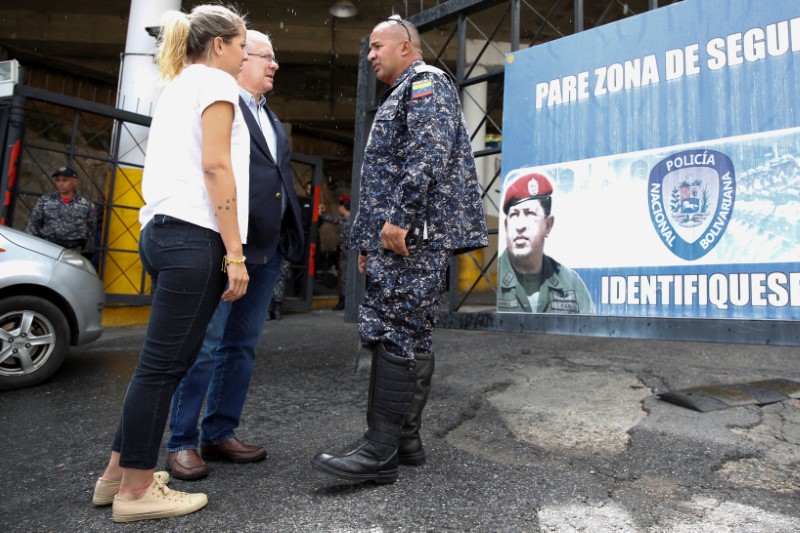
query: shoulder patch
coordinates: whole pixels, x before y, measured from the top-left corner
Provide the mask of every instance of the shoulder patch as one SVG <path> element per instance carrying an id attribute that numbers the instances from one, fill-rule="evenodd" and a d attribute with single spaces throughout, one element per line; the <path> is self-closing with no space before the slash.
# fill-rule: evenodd
<path id="1" fill-rule="evenodd" d="M 433 84 L 431 80 L 425 80 L 421 81 L 412 83 L 412 87 L 411 94 L 412 99 L 420 98 L 429 96 L 433 94 Z"/>
<path id="2" fill-rule="evenodd" d="M 415 68 L 415 72 L 419 73 L 423 72 L 438 73 L 436 74 L 447 75 L 441 69 L 426 64 Z"/>

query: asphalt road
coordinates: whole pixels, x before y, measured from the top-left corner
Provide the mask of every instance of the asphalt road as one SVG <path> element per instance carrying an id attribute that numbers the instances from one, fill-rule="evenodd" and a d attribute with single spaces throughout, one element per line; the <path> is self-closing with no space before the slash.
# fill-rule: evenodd
<path id="1" fill-rule="evenodd" d="M 781 378 L 800 381 L 799 348 L 436 330 L 436 374 L 422 432 L 430 460 L 423 467 L 403 467 L 396 484 L 380 485 L 344 482 L 315 471 L 308 464 L 315 453 L 344 446 L 363 432 L 367 382 L 366 351 L 356 372 L 357 326 L 342 322 L 342 313 L 320 311 L 291 315 L 267 324 L 238 437 L 247 442 L 266 444 L 270 456 L 264 462 L 248 465 L 214 463 L 210 477 L 196 482 L 171 481 L 173 489 L 207 492 L 210 504 L 201 511 L 181 518 L 114 525 L 110 509 L 91 506 L 93 483 L 104 467 L 123 396 L 143 334 L 143 328 L 108 329 L 97 343 L 73 351 L 54 380 L 28 390 L 0 393 L 0 531 L 121 531 L 416 532 L 420 531 L 599 532 L 800 532 L 800 404 L 792 400 L 761 406 L 750 406 L 700 413 L 659 400 L 656 393 L 688 387 Z"/>

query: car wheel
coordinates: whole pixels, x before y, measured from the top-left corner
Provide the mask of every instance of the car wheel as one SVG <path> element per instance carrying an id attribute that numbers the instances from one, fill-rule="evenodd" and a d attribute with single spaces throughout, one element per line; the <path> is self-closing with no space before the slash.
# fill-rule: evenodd
<path id="1" fill-rule="evenodd" d="M 61 365 L 69 347 L 69 327 L 66 318 L 59 308 L 47 300 L 33 296 L 13 296 L 0 300 L 0 390 L 11 390 L 35 385 L 49 378 Z"/>

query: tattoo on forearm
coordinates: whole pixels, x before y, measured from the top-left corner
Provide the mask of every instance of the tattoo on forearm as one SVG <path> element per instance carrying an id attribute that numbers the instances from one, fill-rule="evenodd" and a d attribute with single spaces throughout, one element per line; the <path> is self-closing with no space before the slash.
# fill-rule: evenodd
<path id="1" fill-rule="evenodd" d="M 233 205 L 236 201 L 236 197 L 225 199 L 225 204 L 227 205 L 218 205 L 217 207 L 218 211 L 225 210 L 230 210 Z M 215 214 L 215 218 L 217 216 L 216 212 Z"/>

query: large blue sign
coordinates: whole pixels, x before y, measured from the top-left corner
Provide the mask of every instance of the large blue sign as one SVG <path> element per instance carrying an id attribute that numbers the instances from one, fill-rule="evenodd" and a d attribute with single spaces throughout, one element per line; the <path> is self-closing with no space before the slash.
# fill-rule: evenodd
<path id="1" fill-rule="evenodd" d="M 542 199 L 530 199 L 528 209 L 515 209 L 511 236 L 507 212 L 500 215 L 498 311 L 510 312 L 565 307 L 542 305 L 540 299 L 582 293 L 583 288 L 565 287 L 570 271 L 582 278 L 596 313 L 608 315 L 731 318 L 800 319 L 800 55 L 800 1 L 688 0 L 506 56 L 503 134 L 503 185 L 500 206 L 513 183 L 543 175 L 552 185 L 550 214 L 537 211 Z M 541 221 L 546 231 L 538 252 L 535 237 L 527 238 L 523 215 L 531 217 L 532 228 Z M 532 276 L 528 253 L 542 256 L 543 271 Z"/>

